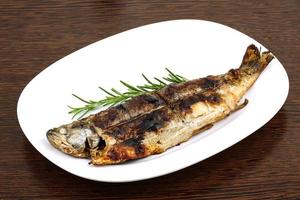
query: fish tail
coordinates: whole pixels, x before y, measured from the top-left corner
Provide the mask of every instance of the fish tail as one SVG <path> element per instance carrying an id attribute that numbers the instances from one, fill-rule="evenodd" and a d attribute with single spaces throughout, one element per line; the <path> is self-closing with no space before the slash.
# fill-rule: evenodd
<path id="1" fill-rule="evenodd" d="M 263 71 L 267 65 L 271 62 L 274 57 L 272 53 L 270 51 L 262 52 L 253 44 L 249 45 L 245 53 L 241 64 L 240 69 L 247 72 L 249 74 L 251 74 L 259 72 L 259 73 Z"/>

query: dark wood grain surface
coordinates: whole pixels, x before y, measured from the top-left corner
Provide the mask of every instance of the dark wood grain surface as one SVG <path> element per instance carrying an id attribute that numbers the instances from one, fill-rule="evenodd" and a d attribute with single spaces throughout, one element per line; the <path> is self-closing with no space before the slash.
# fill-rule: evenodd
<path id="1" fill-rule="evenodd" d="M 17 1 L 1 0 L 0 5 L 0 140 L 0 199 L 189 199 L 300 199 L 300 60 L 300 1 L 295 0 L 285 1 L 152 1 L 123 1 L 117 0 L 101 1 Z M 46 159 L 29 143 L 19 127 L 16 114 L 17 100 L 22 90 L 31 79 L 50 64 L 70 53 L 89 44 L 122 31 L 150 23 L 182 18 L 204 19 L 221 23 L 239 30 L 256 39 L 270 49 L 284 65 L 288 73 L 290 81 L 290 92 L 286 103 L 276 116 L 267 124 L 246 139 L 223 152 L 193 166 L 169 175 L 144 181 L 121 184 L 112 184 L 89 181 L 70 174 L 55 166 Z"/>

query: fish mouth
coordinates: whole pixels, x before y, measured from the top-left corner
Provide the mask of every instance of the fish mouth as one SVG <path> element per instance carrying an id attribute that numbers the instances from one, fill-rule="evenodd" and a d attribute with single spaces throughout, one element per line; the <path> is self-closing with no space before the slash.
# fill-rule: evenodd
<path id="1" fill-rule="evenodd" d="M 46 135 L 48 140 L 55 148 L 59 148 L 60 146 L 60 144 L 61 146 L 63 142 L 62 141 L 60 136 L 59 138 L 59 135 L 53 130 L 55 129 L 51 129 L 47 131 Z"/>

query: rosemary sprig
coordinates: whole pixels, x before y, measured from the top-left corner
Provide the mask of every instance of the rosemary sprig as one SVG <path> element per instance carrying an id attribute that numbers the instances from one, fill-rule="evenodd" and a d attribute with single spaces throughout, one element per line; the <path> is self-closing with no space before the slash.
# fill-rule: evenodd
<path id="1" fill-rule="evenodd" d="M 81 118 L 91 111 L 92 111 L 100 107 L 113 106 L 129 100 L 130 99 L 137 96 L 155 91 L 161 89 L 167 85 L 171 83 L 181 83 L 186 81 L 187 79 L 180 75 L 173 73 L 170 69 L 166 68 L 168 75 L 167 77 L 163 77 L 162 80 L 156 77 L 154 77 L 155 82 L 151 81 L 143 74 L 142 75 L 146 82 L 144 85 L 134 86 L 130 84 L 123 81 L 119 81 L 126 87 L 127 91 L 122 93 L 113 88 L 109 91 L 108 91 L 101 87 L 98 88 L 108 95 L 104 98 L 99 100 L 86 100 L 78 96 L 79 95 L 72 94 L 73 96 L 84 103 L 86 104 L 81 107 L 75 107 L 67 106 L 71 109 L 68 113 L 73 115 L 72 119 L 79 115 L 79 118 Z"/>

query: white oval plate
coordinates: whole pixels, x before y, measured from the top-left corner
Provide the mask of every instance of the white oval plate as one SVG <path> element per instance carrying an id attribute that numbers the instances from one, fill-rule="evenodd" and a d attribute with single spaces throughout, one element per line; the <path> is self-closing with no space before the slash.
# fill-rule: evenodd
<path id="1" fill-rule="evenodd" d="M 92 180 L 108 182 L 125 182 L 141 180 L 164 175 L 187 167 L 205 159 L 227 148 L 240 141 L 258 129 L 270 120 L 279 110 L 285 101 L 288 94 L 289 84 L 287 74 L 281 63 L 276 59 L 274 59 L 245 97 L 249 99 L 249 104 L 243 109 L 231 115 L 207 131 L 192 138 L 188 141 L 161 154 L 123 164 L 97 167 L 88 165 L 89 160 L 75 158 L 64 154 L 52 147 L 48 142 L 45 134 L 48 129 L 71 122 L 71 117 L 68 113 L 67 105 L 83 105 L 70 94 L 74 93 L 89 99 L 98 99 L 104 96 L 97 87 L 109 88 L 113 87 L 123 89 L 118 80 L 128 81 L 133 84 L 144 83 L 140 73 L 144 73 L 150 77 L 166 75 L 165 67 L 171 68 L 175 72 L 191 79 L 212 74 L 220 74 L 239 66 L 247 46 L 253 43 L 264 51 L 267 50 L 260 43 L 240 32 L 226 26 L 208 21 L 196 20 L 176 20 L 152 24 L 129 30 L 102 40 L 87 46 L 65 57 L 51 65 L 40 73 L 25 87 L 18 101 L 17 112 L 20 125 L 24 133 L 33 146 L 46 158 L 63 169 L 78 176 Z"/>

